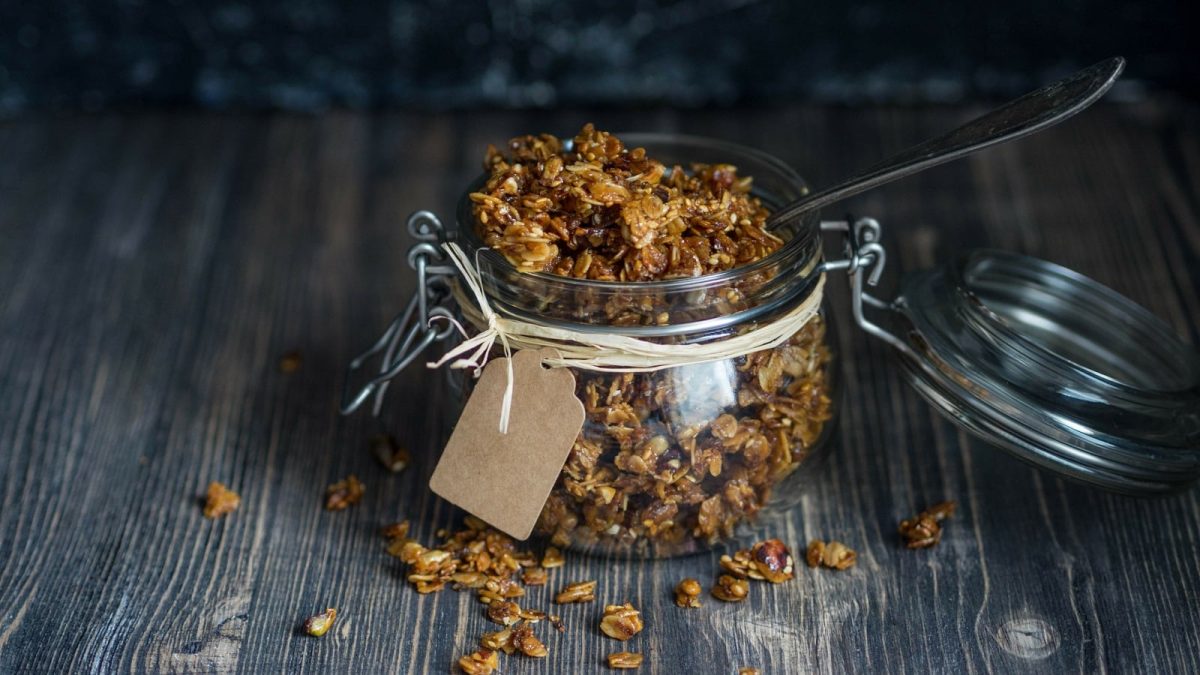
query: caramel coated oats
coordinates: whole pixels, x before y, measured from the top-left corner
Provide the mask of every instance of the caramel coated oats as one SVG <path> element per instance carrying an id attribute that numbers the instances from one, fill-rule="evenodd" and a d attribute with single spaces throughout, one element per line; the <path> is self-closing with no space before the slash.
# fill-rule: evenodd
<path id="1" fill-rule="evenodd" d="M 462 657 L 458 661 L 459 668 L 467 675 L 490 675 L 499 667 L 499 659 L 496 651 L 485 648 Z"/>
<path id="2" fill-rule="evenodd" d="M 334 511 L 343 510 L 360 501 L 365 493 L 365 486 L 359 481 L 355 475 L 350 475 L 345 479 L 329 486 L 326 490 L 325 510 Z"/>
<path id="3" fill-rule="evenodd" d="M 942 532 L 941 521 L 952 515 L 956 509 L 957 503 L 953 501 L 945 501 L 928 508 L 912 518 L 903 520 L 900 524 L 899 531 L 906 542 L 906 546 L 911 549 L 932 547 L 940 542 Z"/>
<path id="4" fill-rule="evenodd" d="M 464 519 L 465 528 L 455 533 L 443 533 L 443 542 L 435 548 L 428 548 L 416 541 L 402 537 L 390 540 L 387 551 L 408 565 L 406 579 L 421 593 L 438 592 L 451 583 L 455 590 L 473 589 L 477 591 L 479 599 L 486 603 L 524 596 L 524 590 L 516 580 L 522 571 L 537 566 L 537 560 L 531 552 L 518 550 L 514 541 L 506 535 L 489 527 L 480 519 L 469 516 Z"/>
<path id="5" fill-rule="evenodd" d="M 489 176 L 483 189 L 470 195 L 482 239 L 522 271 L 543 272 L 606 281 L 636 281 L 695 276 L 724 270 L 762 258 L 780 247 L 783 241 L 763 228 L 769 212 L 750 192 L 751 178 L 739 176 L 736 167 L 727 164 L 693 165 L 690 172 L 680 167 L 667 168 L 640 148 L 627 149 L 619 139 L 588 124 L 577 135 L 569 152 L 554 135 L 526 136 L 512 139 L 503 153 L 490 146 L 484 163 Z"/>
<path id="6" fill-rule="evenodd" d="M 819 540 L 809 542 L 806 552 L 806 562 L 809 567 L 823 566 L 831 569 L 840 570 L 848 569 L 856 564 L 856 552 L 841 542 L 835 541 L 824 542 Z"/>
<path id="7" fill-rule="evenodd" d="M 749 549 L 740 550 L 731 555 L 722 555 L 719 560 L 720 567 L 736 577 L 768 581 L 772 583 L 780 583 L 794 578 L 794 560 L 790 550 L 783 542 L 777 539 L 769 539 L 755 544 Z"/>
<path id="8" fill-rule="evenodd" d="M 240 498 L 239 494 L 229 489 L 219 482 L 211 482 L 207 488 L 205 504 L 203 508 L 203 516 L 209 519 L 214 519 L 235 511 L 240 505 Z"/>
<path id="9" fill-rule="evenodd" d="M 675 603 L 682 608 L 697 608 L 701 606 L 699 598 L 702 591 L 702 587 L 696 579 L 691 578 L 687 578 L 678 583 L 675 589 Z"/>
<path id="10" fill-rule="evenodd" d="M 644 625 L 639 612 L 629 602 L 622 605 L 606 605 L 600 624 L 600 629 L 605 635 L 621 641 L 626 641 L 641 631 Z"/>
<path id="11" fill-rule="evenodd" d="M 489 604 L 487 610 L 487 615 L 488 619 L 496 623 L 506 626 L 512 626 L 520 620 L 521 609 L 515 602 L 509 601 L 496 601 Z"/>
<path id="12" fill-rule="evenodd" d="M 740 602 L 747 598 L 749 590 L 749 585 L 747 580 L 730 575 L 720 575 L 716 583 L 711 590 L 713 597 L 726 602 Z"/>
<path id="13" fill-rule="evenodd" d="M 595 595 L 596 581 L 586 581 L 569 584 L 555 596 L 555 602 L 559 604 L 584 603 L 594 601 Z"/>
<path id="14" fill-rule="evenodd" d="M 609 668 L 616 669 L 635 669 L 640 667 L 643 662 L 643 657 L 640 653 L 626 652 L 617 652 L 607 656 L 607 664 Z"/>

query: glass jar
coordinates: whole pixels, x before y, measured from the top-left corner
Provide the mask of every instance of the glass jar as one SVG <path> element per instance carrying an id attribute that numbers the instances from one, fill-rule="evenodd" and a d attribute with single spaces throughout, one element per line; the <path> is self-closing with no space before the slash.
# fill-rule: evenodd
<path id="1" fill-rule="evenodd" d="M 1024 460 L 1105 489 L 1132 494 L 1158 494 L 1187 487 L 1200 477 L 1200 358 L 1159 319 L 1092 280 L 1044 261 L 1000 252 L 973 252 L 941 268 L 905 275 L 899 297 L 889 303 L 868 295 L 886 260 L 876 221 L 821 223 L 813 213 L 773 229 L 786 243 L 771 255 L 742 267 L 697 277 L 647 282 L 605 282 L 520 271 L 477 237 L 469 196 L 486 181 L 482 176 L 465 190 L 457 210 L 457 226 L 448 232 L 430 212 L 416 212 L 408 224 L 418 243 L 409 254 L 421 290 L 375 345 L 351 364 L 352 372 L 376 354 L 384 354 L 380 375 L 342 405 L 347 414 L 375 394 L 377 412 L 388 381 L 432 343 L 453 336 L 448 324 L 436 329 L 429 320 L 440 315 L 480 329 L 471 311 L 452 311 L 455 271 L 435 243 L 456 242 L 476 264 L 488 303 L 500 315 L 544 325 L 686 345 L 724 340 L 769 322 L 819 295 L 829 272 L 848 272 L 853 316 L 860 328 L 892 345 L 916 391 L 961 427 Z M 534 530 L 561 546 L 653 558 L 687 553 L 745 537 L 752 522 L 795 505 L 802 493 L 800 477 L 825 447 L 837 415 L 841 380 L 827 306 L 784 343 L 772 349 L 714 361 L 634 373 L 575 371 L 577 393 L 587 417 Z M 729 163 L 753 179 L 754 193 L 770 209 L 806 195 L 807 185 L 786 164 L 761 152 L 719 141 L 673 135 L 623 134 L 620 138 L 666 164 Z M 825 259 L 821 233 L 830 229 L 843 235 L 843 256 Z"/>

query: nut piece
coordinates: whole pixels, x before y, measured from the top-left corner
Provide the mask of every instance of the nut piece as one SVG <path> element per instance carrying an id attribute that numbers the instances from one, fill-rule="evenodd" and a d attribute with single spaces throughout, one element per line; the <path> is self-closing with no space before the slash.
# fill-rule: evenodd
<path id="1" fill-rule="evenodd" d="M 515 602 L 509 601 L 493 601 L 488 605 L 487 614 L 488 619 L 496 623 L 506 626 L 511 626 L 517 623 L 520 619 L 521 609 Z"/>
<path id="2" fill-rule="evenodd" d="M 809 543 L 806 553 L 806 561 L 809 567 L 823 566 L 827 568 L 838 570 L 845 570 L 856 565 L 856 552 L 841 542 L 835 541 L 823 542 L 819 540 L 814 540 Z"/>
<path id="3" fill-rule="evenodd" d="M 365 486 L 359 481 L 355 475 L 350 475 L 345 479 L 329 486 L 326 491 L 326 499 L 325 506 L 326 510 L 335 511 L 346 509 L 350 506 L 359 502 L 365 492 Z"/>
<path id="4" fill-rule="evenodd" d="M 639 612 L 629 602 L 622 605 L 605 605 L 604 614 L 600 622 L 601 631 L 612 638 L 622 641 L 626 641 L 641 631 L 644 625 Z"/>
<path id="5" fill-rule="evenodd" d="M 845 570 L 855 565 L 856 561 L 856 552 L 840 542 L 836 541 L 830 541 L 825 547 L 822 560 L 823 566 L 837 570 Z"/>
<path id="6" fill-rule="evenodd" d="M 824 557 L 825 542 L 818 540 L 812 540 L 808 545 L 806 552 L 806 563 L 811 569 L 821 565 Z"/>
<path id="7" fill-rule="evenodd" d="M 300 352 L 295 350 L 285 353 L 280 359 L 278 365 L 279 371 L 284 374 L 290 374 L 298 371 L 302 363 L 302 356 Z"/>
<path id="8" fill-rule="evenodd" d="M 400 446 L 393 436 L 385 434 L 377 434 L 370 439 L 370 446 L 372 453 L 390 472 L 397 473 L 404 470 L 411 462 L 411 455 L 408 450 Z"/>
<path id="9" fill-rule="evenodd" d="M 206 502 L 202 512 L 205 518 L 214 519 L 225 515 L 237 509 L 240 504 L 240 496 L 227 488 L 219 482 L 211 482 L 207 489 Z"/>
<path id="10" fill-rule="evenodd" d="M 308 617 L 304 622 L 303 627 L 306 633 L 312 636 L 317 637 L 324 636 L 332 626 L 337 616 L 337 610 L 333 608 L 327 608 L 324 612 Z"/>
<path id="11" fill-rule="evenodd" d="M 489 649 L 482 649 L 460 658 L 458 664 L 461 670 L 468 675 L 491 675 L 498 667 L 498 656 L 497 652 Z"/>
<path id="12" fill-rule="evenodd" d="M 711 590 L 713 597 L 726 602 L 739 602 L 745 600 L 748 595 L 749 589 L 748 581 L 729 575 L 721 575 Z"/>
<path id="13" fill-rule="evenodd" d="M 482 648 L 493 651 L 503 651 L 507 654 L 512 654 L 515 650 L 511 640 L 513 633 L 513 628 L 506 628 L 500 631 L 485 633 L 481 638 L 480 643 Z"/>
<path id="14" fill-rule="evenodd" d="M 777 539 L 769 539 L 754 545 L 751 549 L 749 554 L 751 567 L 762 578 L 772 583 L 780 583 L 794 578 L 794 561 L 789 548 L 781 541 Z"/>
<path id="15" fill-rule="evenodd" d="M 545 551 L 542 561 L 541 566 L 547 570 L 563 566 L 565 562 L 562 552 L 557 547 L 549 546 Z"/>
<path id="16" fill-rule="evenodd" d="M 690 578 L 686 578 L 677 585 L 675 592 L 675 603 L 682 608 L 697 608 L 701 606 L 699 599 L 702 589 L 701 585 L 696 579 Z"/>
<path id="17" fill-rule="evenodd" d="M 559 604 L 580 603 L 592 602 L 595 598 L 595 590 L 597 582 L 593 580 L 569 584 L 555 596 L 555 602 Z"/>
<path id="18" fill-rule="evenodd" d="M 532 625 L 527 622 L 517 627 L 513 632 L 511 638 L 511 643 L 515 649 L 527 656 L 538 658 L 544 657 L 548 655 L 548 651 L 545 645 L 534 635 Z"/>
<path id="19" fill-rule="evenodd" d="M 608 667 L 614 669 L 635 669 L 640 667 L 643 661 L 643 657 L 640 653 L 626 652 L 619 652 L 608 655 L 607 660 Z"/>
<path id="20" fill-rule="evenodd" d="M 932 547 L 940 541 L 942 532 L 940 521 L 953 514 L 956 508 L 956 501 L 946 501 L 935 505 L 923 511 L 913 518 L 900 521 L 899 532 L 906 541 L 906 546 L 911 549 Z"/>

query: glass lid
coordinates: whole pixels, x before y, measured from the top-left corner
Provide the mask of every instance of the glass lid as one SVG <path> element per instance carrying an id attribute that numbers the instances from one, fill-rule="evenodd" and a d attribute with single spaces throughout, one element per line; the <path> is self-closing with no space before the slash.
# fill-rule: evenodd
<path id="1" fill-rule="evenodd" d="M 1153 314 L 1103 285 L 1059 265 L 1017 254 L 981 249 L 942 267 L 905 275 L 899 298 L 889 305 L 867 298 L 870 304 L 888 307 L 898 329 L 889 332 L 861 319 L 861 303 L 856 301 L 856 316 L 902 351 L 905 374 L 923 397 L 965 429 L 1030 462 L 1071 478 L 1121 493 L 1147 495 L 1183 489 L 1200 477 L 1200 355 Z"/>

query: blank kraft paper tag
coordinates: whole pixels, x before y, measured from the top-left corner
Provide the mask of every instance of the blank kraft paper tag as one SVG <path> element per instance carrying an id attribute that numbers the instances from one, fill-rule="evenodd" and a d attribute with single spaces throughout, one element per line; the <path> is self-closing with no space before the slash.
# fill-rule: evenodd
<path id="1" fill-rule="evenodd" d="M 499 424 L 502 402 L 507 383 L 506 358 L 494 359 L 486 365 L 439 460 L 429 483 L 433 492 L 520 541 L 528 538 L 582 427 L 585 415 L 583 404 L 576 396 L 573 373 L 564 368 L 544 368 L 541 360 L 553 350 L 519 350 L 512 358 L 514 386 L 507 434 L 500 433 Z"/>

